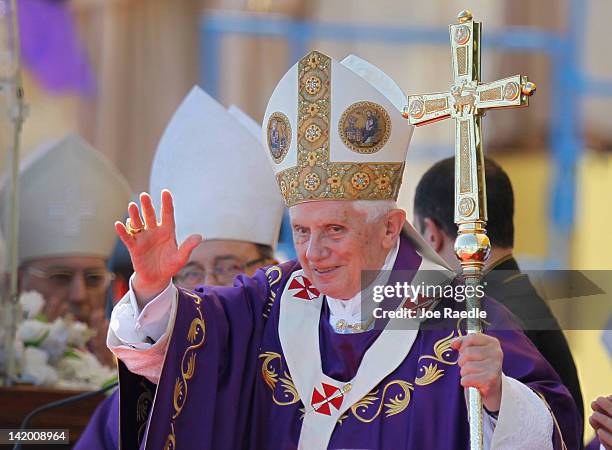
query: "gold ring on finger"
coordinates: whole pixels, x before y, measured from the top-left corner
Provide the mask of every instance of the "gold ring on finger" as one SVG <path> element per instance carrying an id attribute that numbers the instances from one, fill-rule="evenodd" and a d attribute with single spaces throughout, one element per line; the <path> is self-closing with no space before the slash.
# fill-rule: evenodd
<path id="1" fill-rule="evenodd" d="M 139 233 L 143 231 L 145 227 L 144 226 L 138 227 L 133 227 L 131 224 L 131 219 L 128 218 L 125 225 L 128 233 L 132 236 L 134 236 Z"/>

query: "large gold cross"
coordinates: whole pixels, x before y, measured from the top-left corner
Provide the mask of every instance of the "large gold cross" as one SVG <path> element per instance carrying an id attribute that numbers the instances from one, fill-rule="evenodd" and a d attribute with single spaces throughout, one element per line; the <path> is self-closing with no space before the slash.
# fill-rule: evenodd
<path id="1" fill-rule="evenodd" d="M 452 54 L 453 84 L 448 92 L 410 96 L 403 114 L 411 124 L 419 126 L 448 118 L 455 118 L 455 221 L 458 225 L 458 235 L 455 245 L 455 252 L 460 261 L 466 285 L 476 286 L 480 283 L 483 267 L 491 248 L 485 229 L 487 220 L 485 173 L 484 169 L 481 119 L 487 109 L 528 106 L 529 97 L 535 92 L 536 85 L 528 81 L 526 76 L 518 75 L 488 83 L 481 83 L 481 23 L 473 21 L 472 15 L 468 10 L 458 13 L 458 23 L 449 26 Z M 474 388 L 468 388 L 468 397 L 470 432 L 470 445 L 472 450 L 481 449 L 483 444 L 482 423 L 482 404 L 479 391 Z M 468 333 L 482 332 L 480 319 L 471 317 L 467 322 Z M 470 310 L 480 308 L 480 299 L 475 295 L 466 296 L 466 308 Z"/>
<path id="2" fill-rule="evenodd" d="M 535 91 L 535 84 L 528 81 L 527 76 L 519 75 L 488 83 L 480 83 L 481 69 L 481 23 L 473 21 L 470 11 L 462 11 L 458 17 L 459 23 L 449 26 L 452 54 L 453 84 L 448 92 L 409 96 L 404 115 L 412 125 L 420 126 L 450 117 L 456 120 L 455 153 L 457 171 L 455 197 L 455 223 L 478 220 L 486 222 L 487 218 L 484 183 L 481 118 L 487 109 L 528 106 L 528 99 Z"/>

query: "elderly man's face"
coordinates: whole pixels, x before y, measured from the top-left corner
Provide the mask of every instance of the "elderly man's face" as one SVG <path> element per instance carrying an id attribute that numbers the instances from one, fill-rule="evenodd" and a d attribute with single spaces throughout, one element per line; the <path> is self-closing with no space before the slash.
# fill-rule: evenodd
<path id="1" fill-rule="evenodd" d="M 106 267 L 105 259 L 98 257 L 74 256 L 36 259 L 23 265 L 20 271 L 21 291 L 35 290 L 43 296 L 46 302 L 44 311 L 50 321 L 70 313 L 78 320 L 89 324 L 92 312 L 99 310 L 103 311 L 105 304 L 105 292 L 112 278 Z"/>
<path id="2" fill-rule="evenodd" d="M 291 206 L 290 212 L 294 241 L 299 260 L 306 275 L 321 292 L 336 299 L 349 299 L 361 290 L 361 276 L 363 270 L 377 270 L 382 266 L 388 253 L 395 243 L 405 216 L 402 210 L 396 210 L 370 223 L 366 222 L 367 215 L 363 212 L 354 209 L 352 201 L 314 201 Z M 392 214 L 394 223 L 390 225 L 389 218 Z"/>
<path id="3" fill-rule="evenodd" d="M 211 240 L 202 242 L 192 253 L 189 261 L 175 277 L 175 282 L 178 286 L 189 289 L 193 289 L 197 286 L 204 284 L 208 285 L 231 286 L 235 277 L 243 272 L 250 276 L 258 268 L 272 261 L 262 258 L 256 245 L 251 242 L 227 240 Z"/>

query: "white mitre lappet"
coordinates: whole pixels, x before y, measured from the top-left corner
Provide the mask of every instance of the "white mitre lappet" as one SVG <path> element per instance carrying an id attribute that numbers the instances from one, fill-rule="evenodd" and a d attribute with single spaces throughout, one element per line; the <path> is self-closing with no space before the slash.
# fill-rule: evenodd
<path id="1" fill-rule="evenodd" d="M 113 223 L 123 218 L 131 195 L 128 183 L 107 158 L 77 135 L 71 134 L 36 150 L 23 161 L 20 177 L 19 263 L 38 258 L 69 256 L 96 256 L 109 259 L 115 244 L 116 236 Z M 7 209 L 2 208 L 1 215 L 8 213 Z"/>
<path id="2" fill-rule="evenodd" d="M 159 143 L 152 166 L 150 182 L 150 193 L 158 206 L 162 189 L 168 189 L 173 193 L 178 242 L 194 233 L 200 234 L 207 240 L 236 240 L 268 245 L 274 248 L 277 243 L 284 205 L 273 178 L 273 174 L 260 141 L 261 130 L 258 124 L 236 107 L 225 108 L 198 87 L 194 87 L 175 112 Z"/>

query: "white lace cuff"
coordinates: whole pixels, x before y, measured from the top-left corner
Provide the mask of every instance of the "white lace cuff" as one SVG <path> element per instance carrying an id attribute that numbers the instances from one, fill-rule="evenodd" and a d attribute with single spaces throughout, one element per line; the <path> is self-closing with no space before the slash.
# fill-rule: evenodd
<path id="1" fill-rule="evenodd" d="M 165 356 L 166 350 L 172 331 L 177 302 L 177 289 L 171 282 L 162 293 L 145 306 L 142 312 L 138 311 L 135 295 L 131 289 L 113 309 L 107 337 L 107 346 L 126 366 L 131 372 L 144 376 L 157 385 Z"/>
<path id="2" fill-rule="evenodd" d="M 515 379 L 502 375 L 502 395 L 500 409 L 493 431 L 490 446 L 484 447 L 497 450 L 553 450 L 552 440 L 553 432 L 553 419 L 548 409 L 542 400 L 527 386 Z"/>

